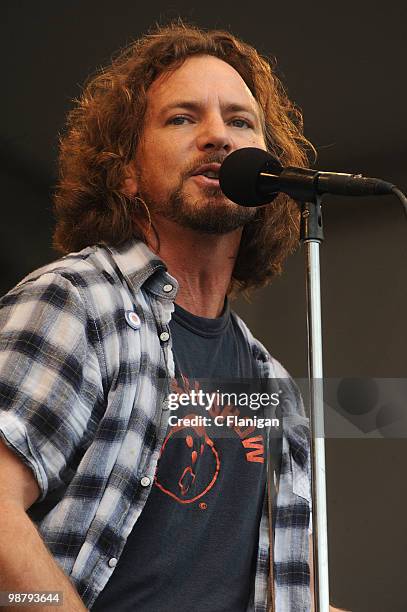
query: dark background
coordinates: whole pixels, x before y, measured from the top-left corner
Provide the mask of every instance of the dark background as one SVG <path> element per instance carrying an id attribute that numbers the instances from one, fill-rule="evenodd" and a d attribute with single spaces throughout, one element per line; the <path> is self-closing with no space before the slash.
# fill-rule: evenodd
<path id="1" fill-rule="evenodd" d="M 58 133 L 63 129 L 65 115 L 86 77 L 108 61 L 113 53 L 144 32 L 157 21 L 164 23 L 179 15 L 200 26 L 226 28 L 251 43 L 266 55 L 277 57 L 279 73 L 290 95 L 304 112 L 306 135 L 318 149 L 317 169 L 358 172 L 392 181 L 406 191 L 406 60 L 405 27 L 407 20 L 406 4 L 360 2 L 246 3 L 244 7 L 218 2 L 193 3 L 177 1 L 170 4 L 147 2 L 65 1 L 3 2 L 3 24 L 1 30 L 1 65 L 0 162 L 2 203 L 0 253 L 1 270 L 0 287 L 2 294 L 34 268 L 56 257 L 50 246 L 53 225 L 51 195 L 55 183 Z M 406 249 L 407 227 L 400 203 L 393 197 L 372 199 L 327 198 L 324 206 L 325 240 L 321 251 L 324 349 L 324 372 L 329 377 L 406 377 Z M 407 445 L 403 438 L 327 439 L 327 469 L 331 589 L 333 601 L 356 612 L 406 611 L 407 607 L 404 570 L 407 564 L 405 507 L 407 486 L 405 476 Z M 270 287 L 255 294 L 250 305 L 240 300 L 235 307 L 267 347 L 296 376 L 307 376 L 306 342 L 304 256 L 300 251 L 289 260 L 285 274 Z"/>

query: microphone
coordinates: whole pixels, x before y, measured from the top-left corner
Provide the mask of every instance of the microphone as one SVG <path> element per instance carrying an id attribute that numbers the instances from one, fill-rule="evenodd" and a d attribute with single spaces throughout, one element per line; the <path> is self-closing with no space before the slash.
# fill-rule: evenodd
<path id="1" fill-rule="evenodd" d="M 269 153 L 259 148 L 247 147 L 235 151 L 226 157 L 220 168 L 219 175 L 220 188 L 229 199 L 240 205 L 249 207 L 262 205 L 273 201 L 279 192 L 284 192 L 295 200 L 315 202 L 318 195 L 329 194 L 349 196 L 385 195 L 391 193 L 395 186 L 388 182 L 374 178 L 366 178 L 361 175 L 327 172 L 291 166 L 283 167 L 278 160 Z"/>

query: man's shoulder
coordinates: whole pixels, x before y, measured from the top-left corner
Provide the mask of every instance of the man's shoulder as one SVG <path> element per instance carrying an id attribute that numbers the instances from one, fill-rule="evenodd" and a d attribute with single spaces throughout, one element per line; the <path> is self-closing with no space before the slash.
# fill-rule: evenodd
<path id="1" fill-rule="evenodd" d="M 78 296 L 84 304 L 100 303 L 104 300 L 108 301 L 109 295 L 113 301 L 114 296 L 118 294 L 118 290 L 123 289 L 123 276 L 115 261 L 113 248 L 102 245 L 94 245 L 87 247 L 80 251 L 67 254 L 32 271 L 18 282 L 2 299 L 3 305 L 18 298 L 18 296 L 33 295 L 49 287 L 67 291 Z"/>
<path id="2" fill-rule="evenodd" d="M 110 293 L 117 288 L 126 285 L 136 294 L 146 282 L 158 272 L 158 276 L 166 274 L 166 267 L 163 261 L 141 241 L 135 238 L 119 246 L 99 244 L 87 247 L 79 252 L 70 253 L 61 258 L 33 271 L 19 282 L 17 287 L 42 278 L 47 275 L 52 274 L 68 280 L 79 289 L 87 290 L 91 293 L 100 292 L 103 288 Z M 176 279 L 171 279 L 176 286 Z M 165 278 L 169 277 L 168 273 Z"/>
<path id="3" fill-rule="evenodd" d="M 14 287 L 17 288 L 52 275 L 57 278 L 58 277 L 70 279 L 73 284 L 84 285 L 83 281 L 90 280 L 97 269 L 97 263 L 104 249 L 98 246 L 89 246 L 78 252 L 72 252 L 42 266 L 34 270 L 27 275 Z"/>
<path id="4" fill-rule="evenodd" d="M 11 316 L 15 318 L 22 313 L 27 317 L 42 316 L 43 309 L 58 311 L 66 313 L 71 312 L 75 318 L 85 320 L 89 311 L 93 313 L 99 312 L 100 308 L 114 310 L 114 305 L 117 300 L 117 287 L 120 281 L 113 268 L 109 263 L 106 250 L 101 247 L 92 246 L 75 253 L 71 253 L 32 271 L 26 276 L 6 294 L 0 298 L 0 322 L 5 321 Z"/>
<path id="5" fill-rule="evenodd" d="M 55 279 L 60 278 L 67 278 L 71 277 L 73 282 L 76 276 L 79 282 L 80 277 L 86 278 L 91 273 L 93 268 L 91 255 L 95 253 L 96 247 L 88 247 L 75 253 L 69 253 L 34 270 L 22 278 L 13 289 L 17 290 L 26 285 L 40 280 L 47 281 L 52 275 Z"/>

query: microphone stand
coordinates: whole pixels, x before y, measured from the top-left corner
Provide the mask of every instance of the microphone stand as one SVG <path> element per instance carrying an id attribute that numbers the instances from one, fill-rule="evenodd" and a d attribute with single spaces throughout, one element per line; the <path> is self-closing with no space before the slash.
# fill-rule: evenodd
<path id="1" fill-rule="evenodd" d="M 326 494 L 324 424 L 323 389 L 322 338 L 319 247 L 324 238 L 323 234 L 321 204 L 321 197 L 317 195 L 314 202 L 301 202 L 301 218 L 300 241 L 306 245 L 306 283 L 307 305 L 308 359 L 310 398 L 311 446 L 312 470 L 312 516 L 313 538 L 314 578 L 315 612 L 329 612 L 329 582 Z"/>

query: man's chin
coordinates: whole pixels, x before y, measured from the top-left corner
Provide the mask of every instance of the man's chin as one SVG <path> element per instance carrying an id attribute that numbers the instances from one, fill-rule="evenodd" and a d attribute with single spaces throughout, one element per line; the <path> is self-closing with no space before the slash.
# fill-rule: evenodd
<path id="1" fill-rule="evenodd" d="M 187 205 L 172 211 L 171 217 L 181 226 L 203 233 L 223 235 L 241 228 L 247 223 L 252 220 L 256 213 L 255 209 L 246 209 L 234 204 L 224 197 L 221 201 L 210 199 L 203 203 L 197 202 L 191 207 Z"/>
<path id="2" fill-rule="evenodd" d="M 192 210 L 200 210 L 215 209 L 221 214 L 235 214 L 238 216 L 243 214 L 243 216 L 252 217 L 253 213 L 249 209 L 235 203 L 227 198 L 223 193 L 219 187 L 208 187 L 202 190 L 197 197 L 193 197 L 192 194 L 187 196 L 182 199 L 183 207 L 186 206 Z"/>
<path id="3" fill-rule="evenodd" d="M 193 190 L 187 192 L 178 190 L 171 194 L 166 203 L 153 203 L 146 193 L 146 199 L 152 213 L 163 217 L 183 227 L 202 233 L 223 235 L 241 228 L 255 217 L 256 213 L 256 208 L 246 208 L 238 205 L 229 200 L 218 187 L 208 187 L 200 189 L 198 194 Z"/>

